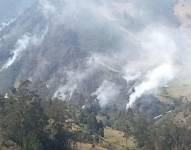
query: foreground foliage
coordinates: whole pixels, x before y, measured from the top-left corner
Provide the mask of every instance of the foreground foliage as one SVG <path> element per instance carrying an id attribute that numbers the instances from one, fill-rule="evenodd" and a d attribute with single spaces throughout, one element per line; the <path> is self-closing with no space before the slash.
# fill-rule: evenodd
<path id="1" fill-rule="evenodd" d="M 63 121 L 53 118 L 58 116 L 50 116 L 46 113 L 45 108 L 42 104 L 46 101 L 43 102 L 40 97 L 33 92 L 29 90 L 26 83 L 24 83 L 17 89 L 12 89 L 9 97 L 1 97 L 0 102 L 0 117 L 1 121 L 0 125 L 3 135 L 4 141 L 11 141 L 21 150 L 63 150 L 70 149 L 70 144 L 69 142 L 72 137 L 71 137 L 70 133 L 65 130 L 63 126 L 64 118 Z M 50 109 L 53 105 L 49 105 Z"/>

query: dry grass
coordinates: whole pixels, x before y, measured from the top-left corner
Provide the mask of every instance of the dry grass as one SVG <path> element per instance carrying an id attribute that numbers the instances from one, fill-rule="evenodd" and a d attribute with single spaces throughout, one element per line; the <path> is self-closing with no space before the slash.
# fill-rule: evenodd
<path id="1" fill-rule="evenodd" d="M 167 90 L 167 92 L 168 92 L 170 96 L 177 98 L 186 97 L 189 99 L 187 100 L 191 99 L 191 80 L 181 80 L 183 81 L 179 81 L 174 83 L 170 86 L 169 87 Z"/>
<path id="2" fill-rule="evenodd" d="M 110 128 L 109 129 L 108 127 L 104 129 L 104 133 L 105 135 L 102 141 L 99 145 L 97 144 L 93 146 L 92 144 L 86 143 L 77 143 L 77 150 L 127 150 L 128 147 L 128 150 L 136 150 L 135 145 L 134 139 L 130 137 L 126 139 L 123 132 Z"/>
<path id="3" fill-rule="evenodd" d="M 93 146 L 92 144 L 82 143 L 77 143 L 77 150 L 109 150 L 107 149 L 106 149 L 97 145 Z"/>
<path id="4" fill-rule="evenodd" d="M 111 143 L 116 146 L 117 149 L 120 150 L 127 149 L 127 147 L 130 149 L 135 149 L 135 143 L 133 138 L 132 137 L 128 137 L 126 142 L 126 138 L 124 137 L 124 133 L 120 131 L 112 129 L 113 128 L 105 128 L 104 134 L 105 132 L 105 137 L 104 137 L 106 141 L 109 141 L 107 142 Z"/>

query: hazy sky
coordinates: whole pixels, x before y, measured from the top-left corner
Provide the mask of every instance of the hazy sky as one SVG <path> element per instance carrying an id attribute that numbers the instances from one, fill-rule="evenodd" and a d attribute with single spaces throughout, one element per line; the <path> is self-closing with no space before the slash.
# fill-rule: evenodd
<path id="1" fill-rule="evenodd" d="M 23 11 L 23 10 L 31 5 L 35 0 L 0 0 L 0 22 L 8 21 L 9 19 L 13 18 L 18 14 Z"/>

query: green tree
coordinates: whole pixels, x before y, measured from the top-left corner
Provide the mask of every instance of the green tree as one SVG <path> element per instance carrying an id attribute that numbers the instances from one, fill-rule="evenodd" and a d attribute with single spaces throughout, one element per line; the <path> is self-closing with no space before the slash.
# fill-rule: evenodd
<path id="1" fill-rule="evenodd" d="M 102 120 L 98 121 L 97 126 L 97 131 L 100 136 L 104 137 L 104 126 L 102 121 L 100 121 Z"/>
<path id="2" fill-rule="evenodd" d="M 34 93 L 23 87 L 24 86 L 22 83 L 22 88 L 18 88 L 16 94 L 8 99 L 3 99 L 1 105 L 1 114 L 0 112 L 1 118 L 1 127 L 3 130 L 3 134 L 5 138 L 14 142 L 22 148 L 23 150 L 31 144 L 28 143 L 33 143 L 33 147 L 37 147 L 34 149 L 41 149 L 40 142 L 42 136 L 44 132 L 44 130 L 43 130 L 47 123 L 47 119 L 43 112 L 43 108 L 41 106 L 41 99 L 36 95 Z M 35 142 L 36 142 L 36 146 L 35 146 Z"/>
<path id="3" fill-rule="evenodd" d="M 49 113 L 45 113 L 45 109 L 44 107 L 49 105 L 42 105 L 42 100 L 35 92 L 31 91 L 29 87 L 30 83 L 28 82 L 24 82 L 17 88 L 15 92 L 11 94 L 8 98 L 1 97 L 0 102 L 0 128 L 2 129 L 3 135 L 4 140 L 12 141 L 22 150 L 65 150 L 70 149 L 70 144 L 69 139 L 73 138 L 69 133 L 65 131 L 64 126 L 64 118 L 61 117 L 65 115 L 63 111 L 58 110 L 58 113 L 54 113 L 50 111 Z M 54 121 L 53 125 L 48 128 L 50 124 L 50 120 Z M 64 109 L 66 108 L 61 107 Z"/>
<path id="4" fill-rule="evenodd" d="M 93 113 L 92 113 L 88 116 L 87 121 L 87 129 L 92 133 L 96 133 L 97 131 L 97 122 L 96 115 Z"/>

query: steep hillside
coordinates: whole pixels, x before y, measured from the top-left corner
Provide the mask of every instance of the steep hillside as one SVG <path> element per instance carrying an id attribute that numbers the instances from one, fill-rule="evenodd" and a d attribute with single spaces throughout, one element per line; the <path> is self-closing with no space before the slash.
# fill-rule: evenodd
<path id="1" fill-rule="evenodd" d="M 157 95 L 161 88 L 167 85 L 176 78 L 179 63 L 187 63 L 187 59 L 178 59 L 184 57 L 184 53 L 179 53 L 183 48 L 184 42 L 188 39 L 180 38 L 180 45 L 177 41 L 177 32 L 183 37 L 187 34 L 179 28 L 181 26 L 180 21 L 174 11 L 175 1 L 161 1 L 160 3 L 149 0 L 145 2 L 138 0 L 134 2 L 124 1 L 117 1 L 105 2 L 104 0 L 94 1 L 92 0 L 88 1 L 84 0 L 80 2 L 76 1 L 48 0 L 40 0 L 9 24 L 3 27 L 0 32 L 0 89 L 1 91 L 13 85 L 16 87 L 21 80 L 30 80 L 33 84 L 33 88 L 37 88 L 41 83 L 46 86 L 45 90 L 49 97 L 57 97 L 63 100 L 67 100 L 78 104 L 79 101 L 83 101 L 83 104 L 93 97 L 99 99 L 101 105 L 104 106 L 109 103 L 114 103 L 125 109 L 126 102 L 130 101 L 127 108 L 132 106 L 135 101 L 145 95 Z M 158 6 L 162 6 L 160 10 Z"/>

